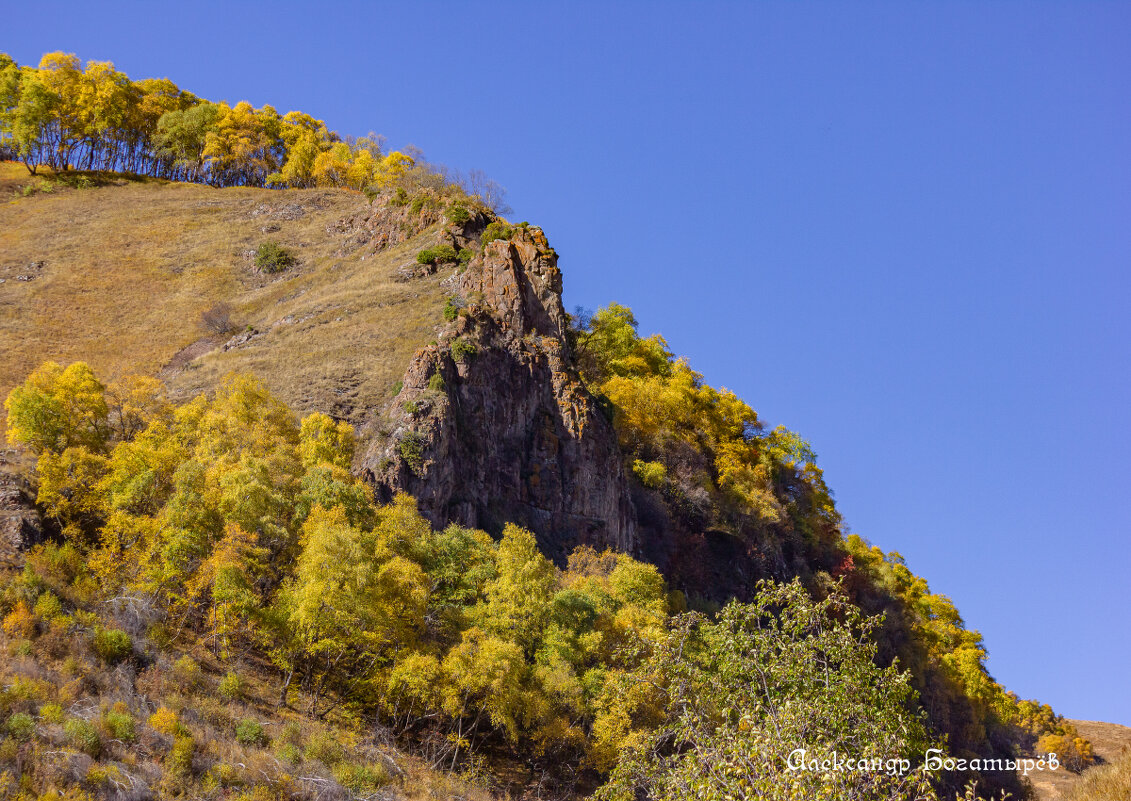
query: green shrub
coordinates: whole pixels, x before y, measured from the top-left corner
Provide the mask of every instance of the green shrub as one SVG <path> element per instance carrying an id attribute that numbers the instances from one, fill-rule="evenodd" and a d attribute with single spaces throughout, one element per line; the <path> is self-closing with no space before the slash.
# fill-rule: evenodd
<path id="1" fill-rule="evenodd" d="M 334 767 L 333 773 L 336 781 L 344 787 L 356 794 L 370 793 L 389 783 L 390 779 L 386 771 L 382 766 L 371 764 L 367 765 L 342 762 Z"/>
<path id="2" fill-rule="evenodd" d="M 451 344 L 451 353 L 453 358 L 457 361 L 464 361 L 477 353 L 477 346 L 472 342 L 463 338 L 457 338 Z"/>
<path id="3" fill-rule="evenodd" d="M 24 713 L 15 713 L 8 718 L 5 728 L 13 739 L 24 742 L 31 740 L 35 731 L 35 723 L 34 719 L 31 715 Z"/>
<path id="4" fill-rule="evenodd" d="M 333 766 L 345 759 L 345 751 L 343 747 L 331 734 L 324 732 L 318 732 L 310 737 L 306 746 L 306 754 L 307 758 L 319 761 L 328 766 Z"/>
<path id="5" fill-rule="evenodd" d="M 427 198 L 422 194 L 417 194 L 412 200 L 410 207 L 411 213 L 416 214 L 420 213 L 423 209 Z"/>
<path id="6" fill-rule="evenodd" d="M 401 457 L 405 462 L 414 472 L 418 472 L 423 465 L 423 451 L 424 441 L 420 434 L 410 431 L 403 435 L 397 445 L 398 451 Z"/>
<path id="7" fill-rule="evenodd" d="M 56 703 L 48 703 L 40 707 L 39 712 L 39 717 L 47 723 L 54 724 L 62 724 L 65 718 L 63 707 Z"/>
<path id="8" fill-rule="evenodd" d="M 402 187 L 398 187 L 390 199 L 389 204 L 393 206 L 402 207 L 408 204 L 408 192 Z"/>
<path id="9" fill-rule="evenodd" d="M 239 743 L 246 746 L 264 746 L 269 741 L 262 725 L 256 721 L 249 719 L 244 719 L 239 722 L 236 727 L 236 738 Z"/>
<path id="10" fill-rule="evenodd" d="M 447 300 L 443 310 L 443 316 L 446 322 L 453 322 L 458 316 L 463 304 L 458 296 L 450 296 Z"/>
<path id="11" fill-rule="evenodd" d="M 419 410 L 419 406 L 416 401 L 411 400 L 404 403 L 403 407 L 406 412 L 411 415 L 416 415 Z"/>
<path id="12" fill-rule="evenodd" d="M 282 742 L 294 745 L 298 745 L 302 743 L 305 738 L 302 725 L 296 721 L 290 721 L 282 726 L 278 740 Z"/>
<path id="13" fill-rule="evenodd" d="M 222 697 L 228 700 L 237 700 L 242 696 L 243 690 L 243 683 L 239 675 L 233 671 L 229 671 L 219 683 L 218 691 Z"/>
<path id="14" fill-rule="evenodd" d="M 192 737 L 185 736 L 176 738 L 173 746 L 165 760 L 165 780 L 170 790 L 184 789 L 192 777 L 192 767 L 195 744 Z"/>
<path id="15" fill-rule="evenodd" d="M 437 372 L 432 375 L 429 379 L 428 386 L 429 390 L 434 392 L 441 393 L 447 389 L 442 375 Z"/>
<path id="16" fill-rule="evenodd" d="M 666 468 L 661 462 L 648 462 L 637 459 L 633 464 L 633 472 L 644 486 L 654 489 L 662 487 L 667 477 Z"/>
<path id="17" fill-rule="evenodd" d="M 399 380 L 393 384 L 391 392 L 393 397 L 399 395 L 403 388 L 403 380 Z"/>
<path id="18" fill-rule="evenodd" d="M 201 679 L 202 672 L 198 663 L 188 655 L 184 655 L 175 662 L 173 666 L 173 676 L 181 687 L 186 690 L 191 690 L 197 687 Z"/>
<path id="19" fill-rule="evenodd" d="M 112 738 L 126 742 L 131 742 L 136 739 L 135 719 L 128 712 L 122 711 L 110 711 L 103 716 L 103 723 L 107 731 Z"/>
<path id="20" fill-rule="evenodd" d="M 132 643 L 128 634 L 122 630 L 96 628 L 93 639 L 93 648 L 96 654 L 105 662 L 109 664 L 116 664 L 132 654 Z"/>
<path id="21" fill-rule="evenodd" d="M 301 750 L 295 745 L 291 743 L 284 743 L 277 749 L 276 753 L 279 759 L 294 766 L 300 765 L 303 760 L 303 755 Z"/>
<path id="22" fill-rule="evenodd" d="M 63 613 L 63 606 L 57 596 L 49 591 L 40 595 L 35 604 L 34 612 L 42 621 L 49 622 Z"/>
<path id="23" fill-rule="evenodd" d="M 96 727 L 87 721 L 77 718 L 70 718 L 64 725 L 64 731 L 68 741 L 71 746 L 93 758 L 97 759 L 101 753 L 102 745 L 100 736 Z"/>
<path id="24" fill-rule="evenodd" d="M 461 225 L 467 222 L 471 217 L 471 213 L 462 202 L 457 201 L 450 204 L 446 210 L 447 218 L 451 223 Z"/>
<path id="25" fill-rule="evenodd" d="M 513 233 L 513 229 L 504 222 L 500 220 L 496 220 L 489 224 L 483 232 L 481 239 L 482 244 L 485 245 L 490 242 L 497 239 L 509 239 Z"/>
<path id="26" fill-rule="evenodd" d="M 280 273 L 295 263 L 296 259 L 292 252 L 280 245 L 274 241 L 268 241 L 261 244 L 256 251 L 255 262 L 256 267 L 268 273 Z"/>
<path id="27" fill-rule="evenodd" d="M 462 248 L 457 254 L 459 263 L 462 265 L 468 264 L 475 256 L 475 251 L 469 248 Z"/>
<path id="28" fill-rule="evenodd" d="M 458 254 L 452 246 L 447 244 L 443 244 L 433 248 L 421 250 L 417 256 L 417 262 L 423 264 L 430 264 L 456 262 L 458 259 Z"/>

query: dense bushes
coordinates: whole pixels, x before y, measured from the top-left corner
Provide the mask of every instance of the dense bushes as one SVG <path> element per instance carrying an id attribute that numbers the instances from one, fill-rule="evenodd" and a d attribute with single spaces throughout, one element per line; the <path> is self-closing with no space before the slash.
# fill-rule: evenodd
<path id="1" fill-rule="evenodd" d="M 133 742 L 136 738 L 136 727 L 134 717 L 121 705 L 107 712 L 103 717 L 103 725 L 111 738 L 124 742 Z"/>
<path id="2" fill-rule="evenodd" d="M 866 635 L 878 622 L 866 619 L 839 591 L 816 603 L 796 581 L 788 585 L 764 586 L 750 605 L 731 603 L 713 621 L 695 612 L 680 616 L 654 646 L 653 655 L 624 677 L 613 703 L 627 721 L 640 716 L 640 707 L 654 706 L 660 722 L 640 732 L 624 729 L 617 733 L 628 744 L 598 799 L 669 798 L 743 798 L 790 799 L 802 797 L 903 799 L 931 797 L 929 779 L 922 768 L 922 755 L 931 744 L 921 721 L 909 710 L 913 695 L 906 673 L 874 664 L 875 648 Z M 790 771 L 800 748 L 808 759 L 828 760 L 833 754 L 907 763 L 903 771 Z"/>
<path id="3" fill-rule="evenodd" d="M 17 741 L 21 742 L 25 742 L 31 739 L 35 731 L 35 722 L 31 715 L 24 713 L 13 713 L 8 719 L 5 725 L 5 729 L 10 736 Z"/>
<path id="4" fill-rule="evenodd" d="M 456 338 L 451 343 L 450 348 L 453 360 L 462 362 L 468 360 L 477 353 L 477 347 L 474 342 L 463 338 Z"/>
<path id="5" fill-rule="evenodd" d="M 89 467 L 59 475 L 43 503 L 49 514 L 71 518 L 80 498 L 84 524 L 67 531 L 83 570 L 96 575 L 102 596 L 122 591 L 152 597 L 168 615 L 206 640 L 220 659 L 254 647 L 296 683 L 314 712 L 343 702 L 360 709 L 382 709 L 409 728 L 425 720 L 462 734 L 453 741 L 461 752 L 472 737 L 498 737 L 548 748 L 584 751 L 586 720 L 597 716 L 607 672 L 620 666 L 619 645 L 663 627 L 668 594 L 656 570 L 625 557 L 580 551 L 564 573 L 544 559 L 531 533 L 510 526 L 497 544 L 484 534 L 454 526 L 435 533 L 407 497 L 377 510 L 364 487 L 347 473 L 353 450 L 352 431 L 318 414 L 299 421 L 255 381 L 240 377 L 227 383 L 212 401 L 201 398 L 174 410 L 158 408 L 147 426 L 132 438 L 95 440 L 41 437 L 37 420 L 13 413 L 13 429 L 36 441 L 49 442 L 40 463 L 65 457 Z M 98 627 L 93 647 L 107 663 L 124 659 L 131 651 L 130 638 L 122 631 Z M 402 455 L 416 470 L 422 464 L 422 440 L 410 432 L 399 441 Z M 86 405 L 73 404 L 64 389 L 61 409 L 97 407 L 99 386 L 91 377 L 83 386 Z M 243 694 L 233 670 L 218 685 L 219 696 L 235 700 Z M 181 659 L 173 669 L 183 680 L 198 675 L 194 663 Z M 252 725 L 241 723 L 236 737 L 259 742 Z M 456 357 L 467 358 L 474 346 L 456 341 Z M 175 732 L 175 721 L 153 720 L 153 725 Z"/>
<path id="6" fill-rule="evenodd" d="M 459 261 L 459 254 L 451 245 L 443 244 L 432 248 L 421 250 L 417 256 L 417 262 L 421 264 L 432 264 L 454 262 Z"/>
<path id="7" fill-rule="evenodd" d="M 98 627 L 94 632 L 92 645 L 94 650 L 102 660 L 110 664 L 116 664 L 129 656 L 132 652 L 132 645 L 130 637 L 126 632 L 119 630 L 109 630 Z"/>
<path id="8" fill-rule="evenodd" d="M 1040 754 L 1056 753 L 1063 767 L 1075 772 L 1080 772 L 1095 762 L 1093 749 L 1090 743 L 1082 737 L 1076 736 L 1074 729 L 1071 733 L 1065 734 L 1051 733 L 1041 736 L 1038 740 L 1035 747 L 1036 752 Z"/>
<path id="9" fill-rule="evenodd" d="M 457 225 L 461 225 L 467 222 L 471 219 L 471 214 L 466 205 L 462 203 L 457 202 L 449 205 L 445 212 L 448 221 Z"/>
<path id="10" fill-rule="evenodd" d="M 237 724 L 235 731 L 235 735 L 238 742 L 246 746 L 263 746 L 268 744 L 268 738 L 263 727 L 259 722 L 248 719 L 244 719 Z"/>
<path id="11" fill-rule="evenodd" d="M 509 239 L 513 233 L 513 229 L 508 224 L 501 220 L 496 220 L 487 225 L 481 236 L 481 241 L 484 246 L 495 239 Z"/>
<path id="12" fill-rule="evenodd" d="M 823 586 L 841 577 L 853 600 L 869 609 L 889 609 L 890 617 L 877 633 L 883 659 L 896 657 L 915 671 L 912 682 L 939 731 L 947 735 L 954 750 L 1008 756 L 1004 743 L 1014 742 L 1029 750 L 1041 732 L 1066 732 L 1058 720 L 1031 721 L 1027 705 L 1011 696 L 988 674 L 982 636 L 966 628 L 949 599 L 929 592 L 927 582 L 908 571 L 898 554 L 885 555 L 856 536 L 844 537 L 841 520 L 811 448 L 800 436 L 781 427 L 766 431 L 754 410 L 731 392 L 712 388 L 684 360 L 675 358 L 662 336 L 640 337 L 632 310 L 615 304 L 576 321 L 570 336 L 585 384 L 609 407 L 627 468 L 668 507 L 673 518 L 693 519 L 692 525 L 727 532 L 760 554 L 775 548 L 803 554 L 797 567 L 812 585 Z"/>
<path id="13" fill-rule="evenodd" d="M 413 472 L 417 472 L 423 467 L 423 454 L 424 440 L 418 433 L 409 431 L 405 433 L 398 442 L 397 447 L 398 453 Z M 411 409 L 410 413 L 415 413 L 416 409 L 415 404 Z"/>
<path id="14" fill-rule="evenodd" d="M 74 748 L 96 759 L 100 755 L 102 748 L 102 742 L 97 728 L 92 724 L 80 718 L 69 718 L 64 725 L 64 730 L 68 741 Z"/>

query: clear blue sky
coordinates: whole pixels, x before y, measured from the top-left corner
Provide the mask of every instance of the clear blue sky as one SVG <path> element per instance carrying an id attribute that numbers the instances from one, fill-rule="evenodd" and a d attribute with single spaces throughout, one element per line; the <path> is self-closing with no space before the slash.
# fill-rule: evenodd
<path id="1" fill-rule="evenodd" d="M 0 48 L 25 63 L 58 49 L 114 63 L 135 78 L 166 76 L 202 96 L 308 111 L 343 133 L 383 132 L 392 145 L 417 144 L 435 161 L 484 170 L 509 189 L 515 217 L 543 225 L 561 256 L 568 305 L 598 306 L 614 300 L 634 307 L 644 333 L 660 332 L 713 383 L 736 390 L 771 424 L 783 423 L 810 438 L 850 527 L 883 548 L 898 550 L 985 635 L 994 675 L 1021 696 L 1043 699 L 1068 716 L 1131 724 L 1129 436 L 1131 341 L 1131 5 L 1035 2 L 682 4 L 332 3 L 46 4 L 6 6 Z"/>

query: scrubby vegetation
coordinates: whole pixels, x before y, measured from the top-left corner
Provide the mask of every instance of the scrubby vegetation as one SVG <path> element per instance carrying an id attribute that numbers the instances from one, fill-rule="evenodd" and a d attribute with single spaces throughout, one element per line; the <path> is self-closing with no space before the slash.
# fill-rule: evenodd
<path id="1" fill-rule="evenodd" d="M 256 251 L 255 258 L 256 267 L 266 273 L 279 273 L 294 265 L 297 260 L 293 252 L 274 241 L 269 240 L 260 244 Z"/>
<path id="2" fill-rule="evenodd" d="M 450 346 L 452 357 L 455 361 L 460 362 L 468 360 L 477 353 L 477 347 L 474 342 L 463 338 L 455 338 L 452 342 Z"/>
<path id="3" fill-rule="evenodd" d="M 460 310 L 463 306 L 462 300 L 457 296 L 453 296 L 448 298 L 443 309 L 443 317 L 446 322 L 453 322 L 459 315 Z"/>
<path id="4" fill-rule="evenodd" d="M 443 244 L 435 247 L 422 250 L 418 253 L 417 258 L 418 263 L 424 264 L 453 263 L 459 260 L 459 254 L 451 245 Z"/>
<path id="5" fill-rule="evenodd" d="M 1080 780 L 1066 795 L 1066 801 L 1094 801 L 1099 798 L 1105 801 L 1131 801 L 1131 751 L 1125 750 L 1121 755 L 1111 762 L 1092 768 L 1085 773 Z"/>
<path id="6" fill-rule="evenodd" d="M 471 213 L 465 204 L 457 201 L 451 204 L 445 211 L 445 215 L 450 223 L 461 225 L 467 222 L 471 219 Z"/>
<path id="7" fill-rule="evenodd" d="M 492 241 L 499 239 L 509 239 L 514 230 L 505 221 L 497 220 L 488 224 L 481 235 L 481 241 L 484 246 Z"/>

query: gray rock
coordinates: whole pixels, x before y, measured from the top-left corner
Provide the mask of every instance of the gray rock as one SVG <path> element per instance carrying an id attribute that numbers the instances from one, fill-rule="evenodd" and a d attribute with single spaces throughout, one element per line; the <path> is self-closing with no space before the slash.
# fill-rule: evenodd
<path id="1" fill-rule="evenodd" d="M 638 547 L 632 502 L 613 430 L 576 374 L 565 338 L 567 319 L 561 300 L 561 276 L 555 255 L 539 228 L 519 228 L 509 240 L 492 241 L 459 278 L 460 290 L 469 301 L 468 315 L 457 317 L 439 343 L 417 352 L 403 378 L 403 389 L 386 413 L 422 442 L 422 463 L 409 465 L 397 445 L 402 436 L 371 436 L 356 468 L 373 483 L 382 501 L 403 490 L 417 498 L 421 511 L 438 527 L 453 521 L 497 534 L 510 521 L 534 531 L 545 554 L 561 564 L 577 544 L 635 553 Z M 475 345 L 475 355 L 456 362 L 448 345 L 456 336 Z M 472 241 L 458 229 L 450 233 L 457 250 Z M 428 387 L 436 373 L 443 377 L 443 392 Z"/>

